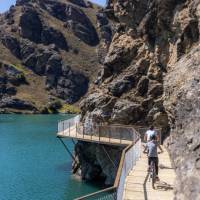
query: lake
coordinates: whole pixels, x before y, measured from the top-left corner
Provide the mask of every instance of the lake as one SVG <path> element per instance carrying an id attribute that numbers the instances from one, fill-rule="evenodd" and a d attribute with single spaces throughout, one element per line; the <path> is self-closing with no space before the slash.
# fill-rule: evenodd
<path id="1" fill-rule="evenodd" d="M 58 120 L 67 119 L 73 116 L 71 115 L 0 115 L 0 200 L 70 200 L 85 194 L 97 191 L 99 187 L 76 179 L 71 174 L 71 164 L 72 160 L 61 143 L 56 137 L 57 125 Z M 69 139 L 63 139 L 72 153 L 73 151 L 73 144 Z"/>

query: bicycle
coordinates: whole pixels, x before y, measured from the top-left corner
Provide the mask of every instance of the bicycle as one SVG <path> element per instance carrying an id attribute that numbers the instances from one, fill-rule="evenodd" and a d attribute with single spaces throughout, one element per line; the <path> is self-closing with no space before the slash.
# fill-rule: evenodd
<path id="1" fill-rule="evenodd" d="M 156 172 L 155 161 L 151 161 L 149 172 L 149 183 L 151 180 L 152 184 L 152 188 L 155 189 L 156 176 Z"/>

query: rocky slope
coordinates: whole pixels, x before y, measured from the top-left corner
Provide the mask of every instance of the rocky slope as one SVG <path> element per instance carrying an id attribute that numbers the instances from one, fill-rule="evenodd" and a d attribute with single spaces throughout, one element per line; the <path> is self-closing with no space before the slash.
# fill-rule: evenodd
<path id="1" fill-rule="evenodd" d="M 92 82 L 99 67 L 98 59 L 102 60 L 107 50 L 107 47 L 111 40 L 112 33 L 109 22 L 101 8 L 87 1 L 81 0 L 17 0 L 16 5 L 11 7 L 9 11 L 0 16 L 0 75 L 0 112 L 46 112 L 59 109 L 63 104 L 73 104 L 79 101 L 79 99 L 87 93 L 89 86 L 89 82 Z"/>
<path id="2" fill-rule="evenodd" d="M 110 0 L 105 11 L 110 20 L 115 24 L 113 38 L 107 54 L 104 60 L 100 71 L 90 93 L 81 103 L 82 115 L 83 121 L 90 119 L 98 123 L 103 122 L 128 124 L 146 126 L 153 124 L 162 129 L 163 139 L 170 135 L 165 142 L 168 146 L 177 174 L 177 178 L 175 188 L 175 200 L 199 199 L 200 177 L 200 164 L 199 101 L 199 44 L 200 4 L 200 0 L 146 0 L 142 1 L 130 0 Z"/>

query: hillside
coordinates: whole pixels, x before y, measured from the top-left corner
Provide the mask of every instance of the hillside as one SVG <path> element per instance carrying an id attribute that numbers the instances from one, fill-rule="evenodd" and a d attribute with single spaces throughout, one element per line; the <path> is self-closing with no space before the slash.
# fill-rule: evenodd
<path id="1" fill-rule="evenodd" d="M 99 69 L 100 65 L 98 61 L 103 57 L 110 42 L 112 33 L 108 20 L 102 12 L 102 8 L 88 1 L 78 0 L 17 0 L 16 6 L 12 6 L 8 11 L 0 16 L 0 98 L 0 113 L 16 112 L 23 113 L 41 113 L 56 112 L 64 106 L 67 108 L 69 104 L 76 104 L 87 92 L 89 87 L 89 83 L 92 82 Z"/>

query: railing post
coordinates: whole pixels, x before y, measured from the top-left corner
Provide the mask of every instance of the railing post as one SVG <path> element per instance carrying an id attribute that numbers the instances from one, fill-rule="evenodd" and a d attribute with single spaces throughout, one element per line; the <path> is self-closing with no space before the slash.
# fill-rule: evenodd
<path id="1" fill-rule="evenodd" d="M 90 138 L 92 142 L 92 134 L 93 130 L 91 131 L 90 132 Z"/>
<path id="2" fill-rule="evenodd" d="M 62 122 L 63 130 L 63 136 L 64 134 L 64 127 L 65 129 L 64 125 L 64 121 Z"/>
<path id="3" fill-rule="evenodd" d="M 84 123 L 83 126 L 83 140 L 84 138 L 85 130 Z"/>
<path id="4" fill-rule="evenodd" d="M 100 126 L 98 124 L 98 129 L 99 141 L 100 143 Z"/>
<path id="5" fill-rule="evenodd" d="M 111 137 L 110 130 L 108 128 L 109 134 L 109 143 L 111 143 Z M 111 130 L 112 130 L 112 129 L 111 128 Z"/>
<path id="6" fill-rule="evenodd" d="M 71 125 L 69 121 L 69 123 L 69 137 L 70 135 L 70 131 Z"/>
<path id="7" fill-rule="evenodd" d="M 76 125 L 76 139 L 77 137 L 77 133 L 78 130 L 77 126 L 77 122 Z"/>

